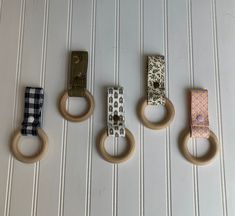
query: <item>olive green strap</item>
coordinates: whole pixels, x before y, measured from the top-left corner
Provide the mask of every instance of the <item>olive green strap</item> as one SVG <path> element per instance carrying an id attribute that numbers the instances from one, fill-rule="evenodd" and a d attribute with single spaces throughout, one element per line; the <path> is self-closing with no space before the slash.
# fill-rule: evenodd
<path id="1" fill-rule="evenodd" d="M 88 56 L 88 52 L 86 51 L 72 51 L 71 56 L 71 60 L 70 73 L 68 91 L 68 95 L 72 97 L 84 97 L 86 88 L 87 74 Z"/>

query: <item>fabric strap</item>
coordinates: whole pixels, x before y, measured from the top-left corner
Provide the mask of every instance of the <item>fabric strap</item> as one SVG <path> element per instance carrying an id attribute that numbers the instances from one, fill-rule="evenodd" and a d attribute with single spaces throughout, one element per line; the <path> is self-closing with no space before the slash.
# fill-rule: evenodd
<path id="1" fill-rule="evenodd" d="M 87 77 L 88 56 L 88 52 L 86 51 L 72 51 L 71 55 L 70 72 L 69 82 L 68 91 L 68 95 L 71 97 L 84 97 L 86 89 Z"/>
<path id="2" fill-rule="evenodd" d="M 42 106 L 43 106 L 44 94 L 43 88 L 26 87 L 25 91 L 25 95 L 24 114 L 24 118 L 21 131 L 22 135 L 31 135 L 36 136 L 37 134 L 37 128 L 41 126 L 41 121 L 40 123 L 41 118 Z"/>
<path id="3" fill-rule="evenodd" d="M 164 56 L 158 55 L 154 56 L 148 56 L 148 60 L 147 73 L 148 73 L 147 78 L 147 101 L 148 105 L 157 105 L 162 104 L 160 105 L 165 105 L 165 63 Z"/>
<path id="4" fill-rule="evenodd" d="M 209 136 L 209 126 L 208 107 L 208 91 L 199 89 L 200 90 L 191 90 L 190 94 L 191 100 L 191 137 L 196 138 L 208 138 Z"/>
<path id="5" fill-rule="evenodd" d="M 125 136 L 125 121 L 124 102 L 123 91 L 123 87 L 108 87 L 107 90 L 107 100 L 108 107 L 107 118 L 108 132 L 108 136 L 123 137 Z"/>

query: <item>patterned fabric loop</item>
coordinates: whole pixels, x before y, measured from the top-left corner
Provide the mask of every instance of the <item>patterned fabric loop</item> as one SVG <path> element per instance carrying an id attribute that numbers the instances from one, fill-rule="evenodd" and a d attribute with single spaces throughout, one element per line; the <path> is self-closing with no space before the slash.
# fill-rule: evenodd
<path id="1" fill-rule="evenodd" d="M 190 93 L 191 99 L 191 137 L 196 138 L 209 138 L 210 133 L 209 128 L 208 106 L 208 91 L 199 89 L 200 90 L 191 90 L 191 95 Z"/>
<path id="2" fill-rule="evenodd" d="M 44 97 L 44 93 L 43 88 L 27 87 L 26 87 L 25 91 L 25 95 L 24 114 L 24 118 L 21 131 L 22 135 L 31 135 L 36 136 L 37 134 L 37 128 L 41 126 L 41 114 L 43 105 Z"/>
<path id="3" fill-rule="evenodd" d="M 147 69 L 148 73 L 147 80 L 147 101 L 148 105 L 157 105 L 162 104 L 160 105 L 165 105 L 166 100 L 165 99 L 165 63 L 164 56 L 158 55 L 156 56 L 148 56 L 148 64 Z"/>
<path id="4" fill-rule="evenodd" d="M 108 87 L 107 90 L 107 102 L 108 106 L 107 119 L 108 132 L 108 136 L 123 137 L 125 136 L 125 121 L 124 102 L 123 91 L 123 87 Z"/>

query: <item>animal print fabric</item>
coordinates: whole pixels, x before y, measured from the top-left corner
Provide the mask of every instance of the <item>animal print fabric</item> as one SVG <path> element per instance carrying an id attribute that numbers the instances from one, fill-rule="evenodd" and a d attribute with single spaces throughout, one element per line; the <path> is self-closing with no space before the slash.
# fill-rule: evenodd
<path id="1" fill-rule="evenodd" d="M 147 101 L 148 105 L 157 105 L 162 104 L 160 105 L 165 105 L 165 63 L 164 56 L 160 55 L 155 55 L 157 56 L 148 56 L 147 71 L 148 71 L 147 82 Z"/>
<path id="2" fill-rule="evenodd" d="M 125 135 L 125 121 L 124 102 L 123 91 L 123 87 L 110 87 L 108 88 L 107 89 L 107 96 L 108 110 L 107 114 L 108 136 L 119 137 L 124 137 Z"/>
<path id="3" fill-rule="evenodd" d="M 209 136 L 209 126 L 208 107 L 208 91 L 206 90 L 191 90 L 190 94 L 191 96 L 191 137 L 196 138 L 208 138 Z"/>

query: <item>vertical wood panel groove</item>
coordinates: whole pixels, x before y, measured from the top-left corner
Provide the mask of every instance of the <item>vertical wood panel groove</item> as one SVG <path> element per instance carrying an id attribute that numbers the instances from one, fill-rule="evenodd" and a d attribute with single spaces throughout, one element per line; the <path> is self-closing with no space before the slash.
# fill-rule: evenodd
<path id="1" fill-rule="evenodd" d="M 38 190 L 38 184 L 39 172 L 39 168 L 40 168 L 38 163 L 40 162 L 37 162 L 34 166 L 33 184 L 32 198 L 32 202 L 31 206 L 32 204 L 31 212 L 31 216 L 35 216 L 37 211 Z"/>
<path id="2" fill-rule="evenodd" d="M 19 88 L 21 73 L 22 56 L 23 44 L 24 33 L 25 15 L 26 2 L 25 0 L 21 0 L 20 17 L 19 26 L 18 47 L 17 51 L 16 70 L 15 89 L 14 98 L 13 117 L 12 126 L 13 130 L 15 130 L 17 126 L 17 118 L 18 104 L 19 98 L 18 96 Z M 12 155 L 9 156 L 8 171 L 7 184 L 6 189 L 6 193 L 4 211 L 4 216 L 9 216 L 10 212 L 11 199 L 12 183 L 13 175 L 14 163 L 14 159 Z"/>
<path id="3" fill-rule="evenodd" d="M 45 0 L 44 7 L 44 17 L 43 30 L 42 47 L 41 67 L 40 81 L 40 85 L 44 87 L 42 88 L 45 88 L 46 72 L 46 68 L 47 52 L 47 46 L 48 32 L 49 14 L 49 0 Z"/>
<path id="4" fill-rule="evenodd" d="M 47 42 L 48 35 L 49 9 L 49 0 L 45 0 L 44 3 L 44 16 L 43 25 L 42 44 L 42 51 L 41 62 L 40 81 L 40 86 L 44 88 L 45 88 L 46 68 L 46 62 Z M 33 187 L 32 206 L 31 214 L 32 216 L 36 216 L 37 214 L 38 193 L 39 187 L 40 166 L 40 161 L 34 165 L 34 172 Z M 42 112 L 42 116 L 41 120 L 43 125 L 43 114 Z"/>
<path id="5" fill-rule="evenodd" d="M 115 65 L 114 63 L 115 79 L 115 85 L 119 85 L 119 60 L 120 38 L 120 0 L 115 0 L 115 49 L 114 58 Z"/>
<path id="6" fill-rule="evenodd" d="M 63 118 L 62 137 L 61 156 L 60 175 L 60 180 L 59 195 L 58 212 L 58 216 L 63 216 L 64 212 L 64 205 L 65 187 L 65 183 L 66 165 L 66 161 L 67 143 L 68 123 L 68 121 L 64 119 Z M 67 21 L 67 29 L 66 44 L 67 52 L 71 50 L 71 42 L 72 22 L 72 10 L 73 0 L 68 0 Z M 67 81 L 68 83 L 67 76 L 66 75 L 65 82 L 65 86 L 67 86 Z M 68 70 L 70 66 L 70 61 L 68 59 Z M 68 104 L 69 102 L 68 100 L 67 107 L 68 109 Z"/>
<path id="7" fill-rule="evenodd" d="M 139 202 L 140 202 L 139 207 L 139 216 L 143 216 L 145 215 L 144 204 L 144 127 L 140 121 L 139 126 L 139 134 L 140 150 L 139 169 L 140 170 L 139 179 L 140 188 L 138 189 L 140 190 L 139 195 L 140 193 Z M 142 71 L 144 67 L 143 63 L 144 53 L 144 7 L 144 0 L 140 0 L 139 3 L 139 41 L 140 59 L 140 86 L 143 86 L 143 79 L 141 79 L 142 76 L 143 78 L 143 71 Z M 140 88 L 140 99 L 143 95 L 142 94 L 142 88 Z"/>
<path id="8" fill-rule="evenodd" d="M 192 165 L 193 167 L 193 178 L 194 176 L 193 181 L 194 194 L 195 210 L 195 214 L 196 216 L 200 216 L 199 198 L 198 182 L 198 167 L 196 165 Z M 196 156 L 197 154 L 196 143 L 197 142 L 193 141 L 193 151 Z"/>
<path id="9" fill-rule="evenodd" d="M 1 22 L 2 15 L 3 7 L 4 0 L 0 0 L 0 24 Z"/>
<path id="10" fill-rule="evenodd" d="M 114 48 L 114 82 L 117 87 L 119 84 L 119 58 L 120 38 L 120 0 L 115 0 L 115 31 L 114 36 L 115 36 L 114 41 L 115 45 L 114 43 L 115 50 Z M 113 164 L 113 207 L 113 211 L 112 215 L 115 216 L 119 215 L 118 214 L 118 164 Z M 114 138 L 114 155 L 117 155 L 118 153 L 118 138 Z"/>
<path id="11" fill-rule="evenodd" d="M 171 160 L 170 135 L 170 130 L 168 127 L 166 130 L 166 138 L 165 142 L 166 150 L 165 148 L 166 153 L 165 157 L 166 163 L 165 161 L 166 167 L 166 196 L 167 200 L 166 201 L 167 215 L 170 216 L 172 215 L 172 209 L 171 190 Z M 168 51 L 168 0 L 164 0 L 163 9 L 164 13 L 163 14 L 163 44 L 165 56 L 165 61 L 166 78 L 167 94 L 169 98 L 169 89 L 170 91 L 169 84 L 169 76 Z"/>
<path id="12" fill-rule="evenodd" d="M 14 160 L 12 156 L 9 156 L 8 166 L 7 181 L 6 190 L 6 194 L 4 210 L 4 216 L 8 216 L 10 211 L 10 206 L 11 196 L 12 184 L 13 168 L 13 160 Z"/>
<path id="13" fill-rule="evenodd" d="M 194 86 L 194 72 L 193 49 L 193 42 L 192 23 L 192 4 L 191 0 L 188 0 L 187 3 L 187 21 L 188 27 L 187 25 L 188 31 L 188 55 L 189 63 L 188 61 L 189 67 L 189 75 L 190 79 L 189 82 L 191 87 L 193 88 Z M 198 167 L 197 169 L 196 165 L 192 165 L 193 181 L 193 188 L 194 192 L 193 196 L 194 200 L 194 212 L 195 216 L 199 216 L 199 205 L 198 186 Z M 193 148 L 193 154 L 197 155 L 196 147 L 196 143 L 194 139 L 192 140 Z"/>
<path id="14" fill-rule="evenodd" d="M 64 206 L 64 196 L 65 174 L 65 154 L 67 147 L 66 149 L 67 139 L 67 124 L 68 124 L 66 120 L 63 120 L 62 137 L 62 142 L 61 155 L 60 174 L 60 179 L 59 196 L 58 214 L 58 216 L 63 216 Z"/>
<path id="15" fill-rule="evenodd" d="M 189 67 L 189 71 L 190 75 L 189 78 L 190 78 L 189 82 L 191 87 L 195 86 L 194 85 L 194 70 L 193 63 L 194 65 L 193 58 L 193 46 L 192 25 L 192 5 L 191 0 L 187 0 L 187 21 L 188 27 L 187 25 L 188 31 L 188 35 L 189 39 L 188 46 L 188 51 L 189 63 L 188 61 Z"/>
<path id="16" fill-rule="evenodd" d="M 85 216 L 89 216 L 91 211 L 91 195 L 92 167 L 92 149 L 94 138 L 93 140 L 94 132 L 94 116 L 93 114 L 89 120 L 88 143 L 87 158 L 86 185 L 85 206 Z M 90 89 L 93 96 L 95 92 L 94 88 L 95 72 L 95 49 L 96 43 L 95 45 L 96 39 L 96 0 L 92 0 L 92 4 L 91 9 L 92 7 L 91 26 L 91 34 L 90 51 L 91 55 L 90 66 L 91 70 L 90 71 L 91 75 L 90 82 Z"/>
<path id="17" fill-rule="evenodd" d="M 212 24 L 213 44 L 213 49 L 214 65 L 215 79 L 215 83 L 216 89 L 215 87 L 216 101 L 216 105 L 218 132 L 218 137 L 220 141 L 221 148 L 220 149 L 220 173 L 221 183 L 222 199 L 223 215 L 226 216 L 228 215 L 227 202 L 227 194 L 226 181 L 225 168 L 224 147 L 223 130 L 222 109 L 221 92 L 220 75 L 218 51 L 218 40 L 217 23 L 216 2 L 216 0 L 212 0 Z"/>

